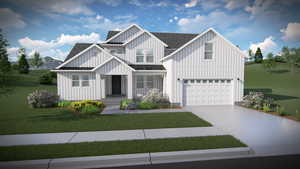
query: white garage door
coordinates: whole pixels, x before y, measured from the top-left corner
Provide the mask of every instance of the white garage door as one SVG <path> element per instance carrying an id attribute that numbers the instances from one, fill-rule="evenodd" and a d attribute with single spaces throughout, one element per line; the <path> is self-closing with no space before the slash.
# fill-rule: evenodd
<path id="1" fill-rule="evenodd" d="M 209 79 L 190 79 L 188 80 L 184 80 L 183 93 L 183 104 L 186 105 L 224 105 L 233 104 L 233 84 L 232 80 L 226 79 L 217 79 L 213 80 Z"/>

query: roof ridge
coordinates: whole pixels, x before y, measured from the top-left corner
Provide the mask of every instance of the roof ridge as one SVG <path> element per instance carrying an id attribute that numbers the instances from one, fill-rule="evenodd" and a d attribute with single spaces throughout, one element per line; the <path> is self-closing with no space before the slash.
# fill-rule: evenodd
<path id="1" fill-rule="evenodd" d="M 200 33 L 191 33 L 177 32 L 151 32 L 150 30 L 150 33 L 162 33 L 175 34 L 188 34 L 193 35 L 197 35 Z M 110 30 L 107 32 L 122 32 L 120 31 Z"/>

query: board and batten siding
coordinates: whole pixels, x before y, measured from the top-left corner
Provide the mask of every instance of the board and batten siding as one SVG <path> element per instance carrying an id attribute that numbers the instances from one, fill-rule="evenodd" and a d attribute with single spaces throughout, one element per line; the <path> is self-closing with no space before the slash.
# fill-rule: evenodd
<path id="1" fill-rule="evenodd" d="M 160 60 L 164 55 L 164 47 L 162 43 L 161 43 L 156 39 L 146 33 L 144 33 L 138 37 L 127 44 L 125 48 L 125 54 L 123 59 L 127 62 L 131 64 L 161 64 Z M 136 49 L 153 49 L 153 53 L 154 57 L 153 63 L 137 63 L 136 60 Z"/>
<path id="2" fill-rule="evenodd" d="M 174 60 L 166 64 L 168 73 L 171 72 L 171 78 L 169 78 L 167 86 L 173 89 L 172 91 L 168 90 L 169 93 L 171 93 L 171 102 L 176 103 L 182 103 L 183 83 L 183 79 L 233 79 L 234 97 L 234 101 L 241 101 L 243 96 L 244 80 L 244 59 L 243 55 L 239 52 L 225 40 L 212 31 L 210 31 L 205 34 L 193 42 L 177 53 L 171 58 L 168 60 Z M 204 50 L 205 42 L 209 42 L 213 43 L 213 60 L 204 60 Z M 170 71 L 168 69 L 172 70 Z"/>
<path id="3" fill-rule="evenodd" d="M 111 58 L 111 56 L 105 53 L 96 47 L 94 47 L 90 49 L 82 54 L 78 57 L 67 64 L 66 63 L 65 67 L 95 67 L 101 64 L 110 58 Z"/>
<path id="4" fill-rule="evenodd" d="M 62 100 L 81 100 L 88 99 L 97 100 L 101 99 L 101 92 L 100 85 L 101 87 L 100 80 L 96 80 L 96 74 L 94 73 L 88 73 L 68 72 L 58 72 L 57 75 L 57 80 L 58 94 Z M 80 76 L 84 74 L 88 74 L 89 76 L 89 86 L 85 87 L 80 86 L 76 87 L 72 87 L 72 75 L 78 75 Z"/>
<path id="5" fill-rule="evenodd" d="M 110 41 L 111 42 L 126 42 L 126 41 L 134 36 L 141 31 L 140 29 L 135 26 L 132 27 L 124 32 L 122 33 L 118 36 Z"/>
<path id="6" fill-rule="evenodd" d="M 126 66 L 120 62 L 115 59 L 113 59 L 111 60 L 104 65 L 97 69 L 96 71 L 98 74 L 107 75 L 126 75 L 130 72 L 131 72 L 130 68 Z"/>

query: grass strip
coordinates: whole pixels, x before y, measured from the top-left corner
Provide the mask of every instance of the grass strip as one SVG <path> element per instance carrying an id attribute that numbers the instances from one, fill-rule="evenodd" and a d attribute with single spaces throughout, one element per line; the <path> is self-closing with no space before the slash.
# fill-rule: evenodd
<path id="1" fill-rule="evenodd" d="M 122 141 L 93 142 L 62 144 L 39 145 L 27 146 L 22 146 L 0 147 L 0 161 L 32 160 L 37 159 L 62 158 L 69 157 L 95 156 L 110 155 L 139 153 L 158 152 L 178 151 L 191 150 L 214 149 L 220 148 L 243 147 L 247 146 L 232 136 L 228 135 L 224 135 L 222 136 L 191 137 L 181 138 L 157 139 Z"/>

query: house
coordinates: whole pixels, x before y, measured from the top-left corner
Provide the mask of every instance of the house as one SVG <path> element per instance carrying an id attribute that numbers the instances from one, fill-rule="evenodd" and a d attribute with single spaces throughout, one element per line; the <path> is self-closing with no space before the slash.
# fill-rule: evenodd
<path id="1" fill-rule="evenodd" d="M 129 99 L 145 95 L 149 89 L 157 88 L 169 97 L 171 103 L 181 105 L 216 105 L 233 104 L 242 100 L 244 84 L 244 62 L 245 56 L 240 49 L 227 40 L 215 30 L 211 28 L 199 34 L 150 32 L 134 24 L 121 31 L 109 31 L 106 40 L 102 43 L 97 44 L 81 43 L 77 43 L 72 49 L 64 62 L 53 71 L 57 72 L 57 81 L 58 93 L 63 100 L 76 100 L 89 99 L 98 100 L 108 98 L 112 96 L 121 96 L 129 98 Z"/>

